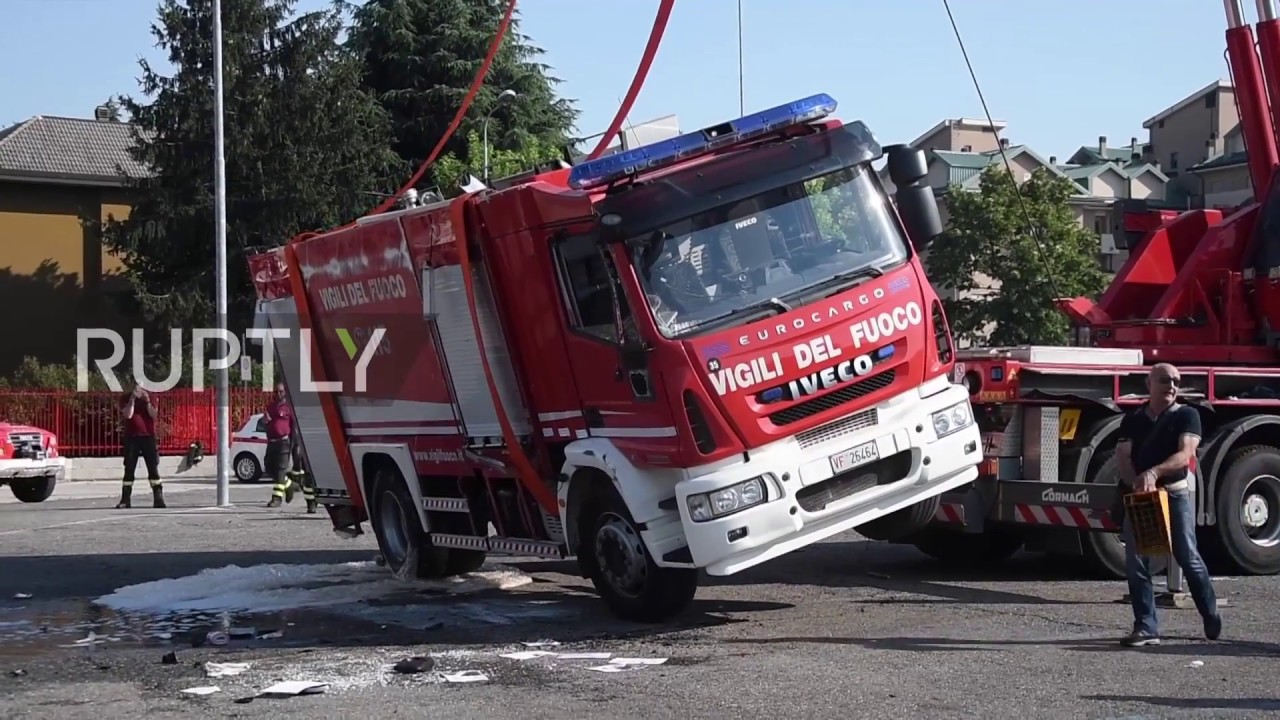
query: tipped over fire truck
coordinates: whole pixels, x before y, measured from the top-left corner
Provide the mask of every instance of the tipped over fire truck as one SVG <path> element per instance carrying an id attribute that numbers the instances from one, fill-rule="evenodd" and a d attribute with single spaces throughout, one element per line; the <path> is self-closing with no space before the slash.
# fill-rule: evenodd
<path id="1" fill-rule="evenodd" d="M 574 166 L 556 162 L 456 198 L 365 217 L 349 228 L 307 236 L 250 259 L 262 321 L 278 334 L 274 347 L 299 424 L 305 458 L 337 532 L 354 536 L 369 521 L 387 565 L 399 578 L 434 577 L 475 570 L 489 553 L 560 558 L 573 555 L 615 614 L 626 619 L 655 622 L 684 610 L 696 591 L 699 569 L 718 576 L 733 574 L 850 529 L 884 540 L 908 535 L 932 521 L 942 493 L 972 482 L 982 455 L 966 389 L 950 380 L 955 354 L 942 308 L 916 255 L 942 231 L 922 152 L 906 146 L 881 147 L 863 123 L 831 120 L 835 100 L 819 95 L 732 121 Z M 370 338 L 378 341 L 366 364 L 367 386 L 358 389 L 357 357 Z M 896 191 L 892 203 L 871 164 L 884 156 Z M 343 384 L 337 392 L 309 387 L 308 379 Z"/>
<path id="2" fill-rule="evenodd" d="M 1124 578 L 1124 547 L 1108 512 L 1116 498 L 1118 476 L 1115 446 L 1122 415 L 1146 401 L 1145 379 L 1151 363 L 1176 363 L 1181 376 L 1180 400 L 1200 411 L 1204 433 L 1193 468 L 1197 476 L 1195 511 L 1201 549 L 1213 573 L 1280 574 L 1280 286 L 1280 181 L 1276 130 L 1280 125 L 1280 27 L 1273 0 L 1258 0 L 1257 47 L 1239 0 L 1227 0 L 1227 48 L 1254 193 L 1252 200 L 1231 211 L 1189 210 L 1163 222 L 1132 248 L 1131 255 L 1097 303 L 1081 298 L 1060 303 L 1077 328 L 1076 347 L 969 348 L 958 352 L 954 378 L 969 387 L 986 449 L 980 477 L 972 486 L 946 495 L 935 524 L 911 540 L 924 551 L 949 563 L 1003 560 L 1022 547 L 1083 558 L 1097 574 Z"/>

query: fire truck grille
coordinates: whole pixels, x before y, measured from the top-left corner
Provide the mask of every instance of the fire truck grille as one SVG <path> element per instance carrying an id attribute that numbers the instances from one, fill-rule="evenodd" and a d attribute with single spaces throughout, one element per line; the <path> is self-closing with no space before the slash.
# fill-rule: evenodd
<path id="1" fill-rule="evenodd" d="M 814 399 L 806 401 L 783 410 L 773 413 L 768 416 L 775 426 L 783 426 L 797 422 L 811 416 L 840 406 L 892 385 L 896 377 L 896 370 L 892 369 L 858 382 L 849 385 Z"/>
<path id="2" fill-rule="evenodd" d="M 803 488 L 796 493 L 796 501 L 807 512 L 820 512 L 831 504 L 861 492 L 883 485 L 891 484 L 900 480 L 908 473 L 911 467 L 911 456 L 909 451 L 904 451 L 861 467 L 852 469 L 819 483 Z"/>

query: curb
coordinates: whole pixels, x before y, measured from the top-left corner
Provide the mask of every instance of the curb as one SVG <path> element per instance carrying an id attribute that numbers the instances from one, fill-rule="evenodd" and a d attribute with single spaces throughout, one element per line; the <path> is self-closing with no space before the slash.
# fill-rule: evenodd
<path id="1" fill-rule="evenodd" d="M 124 456 L 102 458 L 67 458 L 63 482 L 74 482 L 102 480 L 120 480 L 124 470 Z M 212 480 L 216 478 L 216 458 L 211 456 L 207 457 L 194 467 L 189 468 L 184 472 L 178 472 L 184 460 L 183 456 L 161 456 L 159 460 L 159 473 L 164 480 L 203 480 Z M 146 482 L 146 463 L 139 458 L 135 475 L 138 481 Z"/>

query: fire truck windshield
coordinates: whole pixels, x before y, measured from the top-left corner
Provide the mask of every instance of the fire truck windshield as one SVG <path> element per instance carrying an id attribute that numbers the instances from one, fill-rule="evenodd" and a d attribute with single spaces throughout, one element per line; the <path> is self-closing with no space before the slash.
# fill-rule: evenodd
<path id="1" fill-rule="evenodd" d="M 660 331 L 669 338 L 686 337 L 762 307 L 784 307 L 821 286 L 857 282 L 858 276 L 875 275 L 908 259 L 907 243 L 868 164 L 859 164 L 803 182 L 784 185 L 662 226 L 646 237 L 629 243 L 639 279 Z"/>

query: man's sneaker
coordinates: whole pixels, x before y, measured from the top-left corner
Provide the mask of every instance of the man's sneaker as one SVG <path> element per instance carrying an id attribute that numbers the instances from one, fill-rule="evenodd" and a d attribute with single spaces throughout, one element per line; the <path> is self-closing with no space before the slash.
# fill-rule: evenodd
<path id="1" fill-rule="evenodd" d="M 1160 640 L 1158 636 L 1144 631 L 1134 631 L 1120 641 L 1122 646 L 1129 647 L 1140 647 L 1160 644 Z"/>
<path id="2" fill-rule="evenodd" d="M 1210 640 L 1216 640 L 1220 637 L 1222 628 L 1222 619 L 1219 613 L 1215 613 L 1208 617 L 1204 618 L 1204 629 L 1206 638 Z"/>

